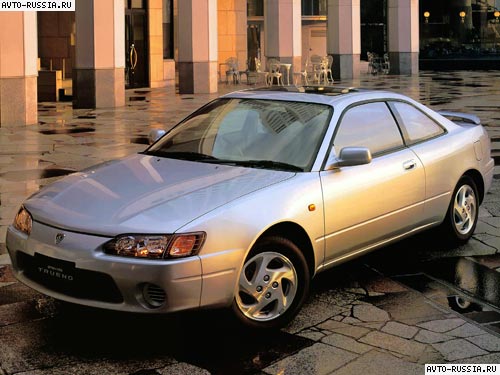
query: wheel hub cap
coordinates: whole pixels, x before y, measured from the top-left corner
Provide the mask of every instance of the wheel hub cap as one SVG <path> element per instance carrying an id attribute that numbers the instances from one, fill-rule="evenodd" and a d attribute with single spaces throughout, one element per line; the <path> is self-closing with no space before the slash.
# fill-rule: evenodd
<path id="1" fill-rule="evenodd" d="M 297 291 L 297 273 L 292 263 L 288 258 L 281 254 L 276 252 L 264 252 L 256 255 L 246 262 L 241 273 L 239 281 L 239 289 L 236 297 L 237 305 L 244 315 L 252 320 L 261 321 L 271 320 L 281 315 L 289 308 L 293 301 Z"/>

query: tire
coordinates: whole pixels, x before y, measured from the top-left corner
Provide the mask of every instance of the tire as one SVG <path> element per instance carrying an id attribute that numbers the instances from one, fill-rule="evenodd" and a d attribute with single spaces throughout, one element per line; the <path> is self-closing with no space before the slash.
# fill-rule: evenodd
<path id="1" fill-rule="evenodd" d="M 463 244 L 469 240 L 473 234 L 477 224 L 479 208 L 478 191 L 473 179 L 467 176 L 463 176 L 459 181 L 453 193 L 451 201 L 445 219 L 440 228 L 444 235 L 455 245 L 459 245 Z"/>
<path id="2" fill-rule="evenodd" d="M 309 269 L 303 254 L 297 246 L 289 240 L 281 237 L 267 237 L 257 242 L 246 258 L 240 274 L 232 307 L 233 312 L 240 323 L 249 328 L 266 329 L 280 328 L 286 325 L 296 316 L 306 299 L 309 291 L 310 279 Z"/>

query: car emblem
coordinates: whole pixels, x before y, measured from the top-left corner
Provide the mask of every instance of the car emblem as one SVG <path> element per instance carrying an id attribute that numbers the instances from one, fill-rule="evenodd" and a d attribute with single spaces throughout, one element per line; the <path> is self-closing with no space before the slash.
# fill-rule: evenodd
<path id="1" fill-rule="evenodd" d="M 61 233 L 57 233 L 55 237 L 55 244 L 57 245 L 61 243 L 65 237 L 65 234 Z"/>

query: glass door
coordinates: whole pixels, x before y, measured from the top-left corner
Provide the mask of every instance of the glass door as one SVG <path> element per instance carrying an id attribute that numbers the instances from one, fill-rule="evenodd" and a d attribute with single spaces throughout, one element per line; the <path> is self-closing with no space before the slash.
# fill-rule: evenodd
<path id="1" fill-rule="evenodd" d="M 148 68 L 149 64 L 147 46 L 147 21 L 145 9 L 139 9 L 133 8 L 125 10 L 125 50 L 126 56 L 125 79 L 126 88 L 136 88 L 149 86 Z"/>

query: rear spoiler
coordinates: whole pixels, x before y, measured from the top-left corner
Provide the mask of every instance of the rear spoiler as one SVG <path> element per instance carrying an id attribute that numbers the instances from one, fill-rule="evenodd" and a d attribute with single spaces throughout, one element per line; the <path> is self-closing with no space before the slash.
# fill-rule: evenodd
<path id="1" fill-rule="evenodd" d="M 445 111 L 437 111 L 437 113 L 447 118 L 452 121 L 457 122 L 464 122 L 479 125 L 481 124 L 481 121 L 479 117 L 475 115 L 457 112 Z"/>

